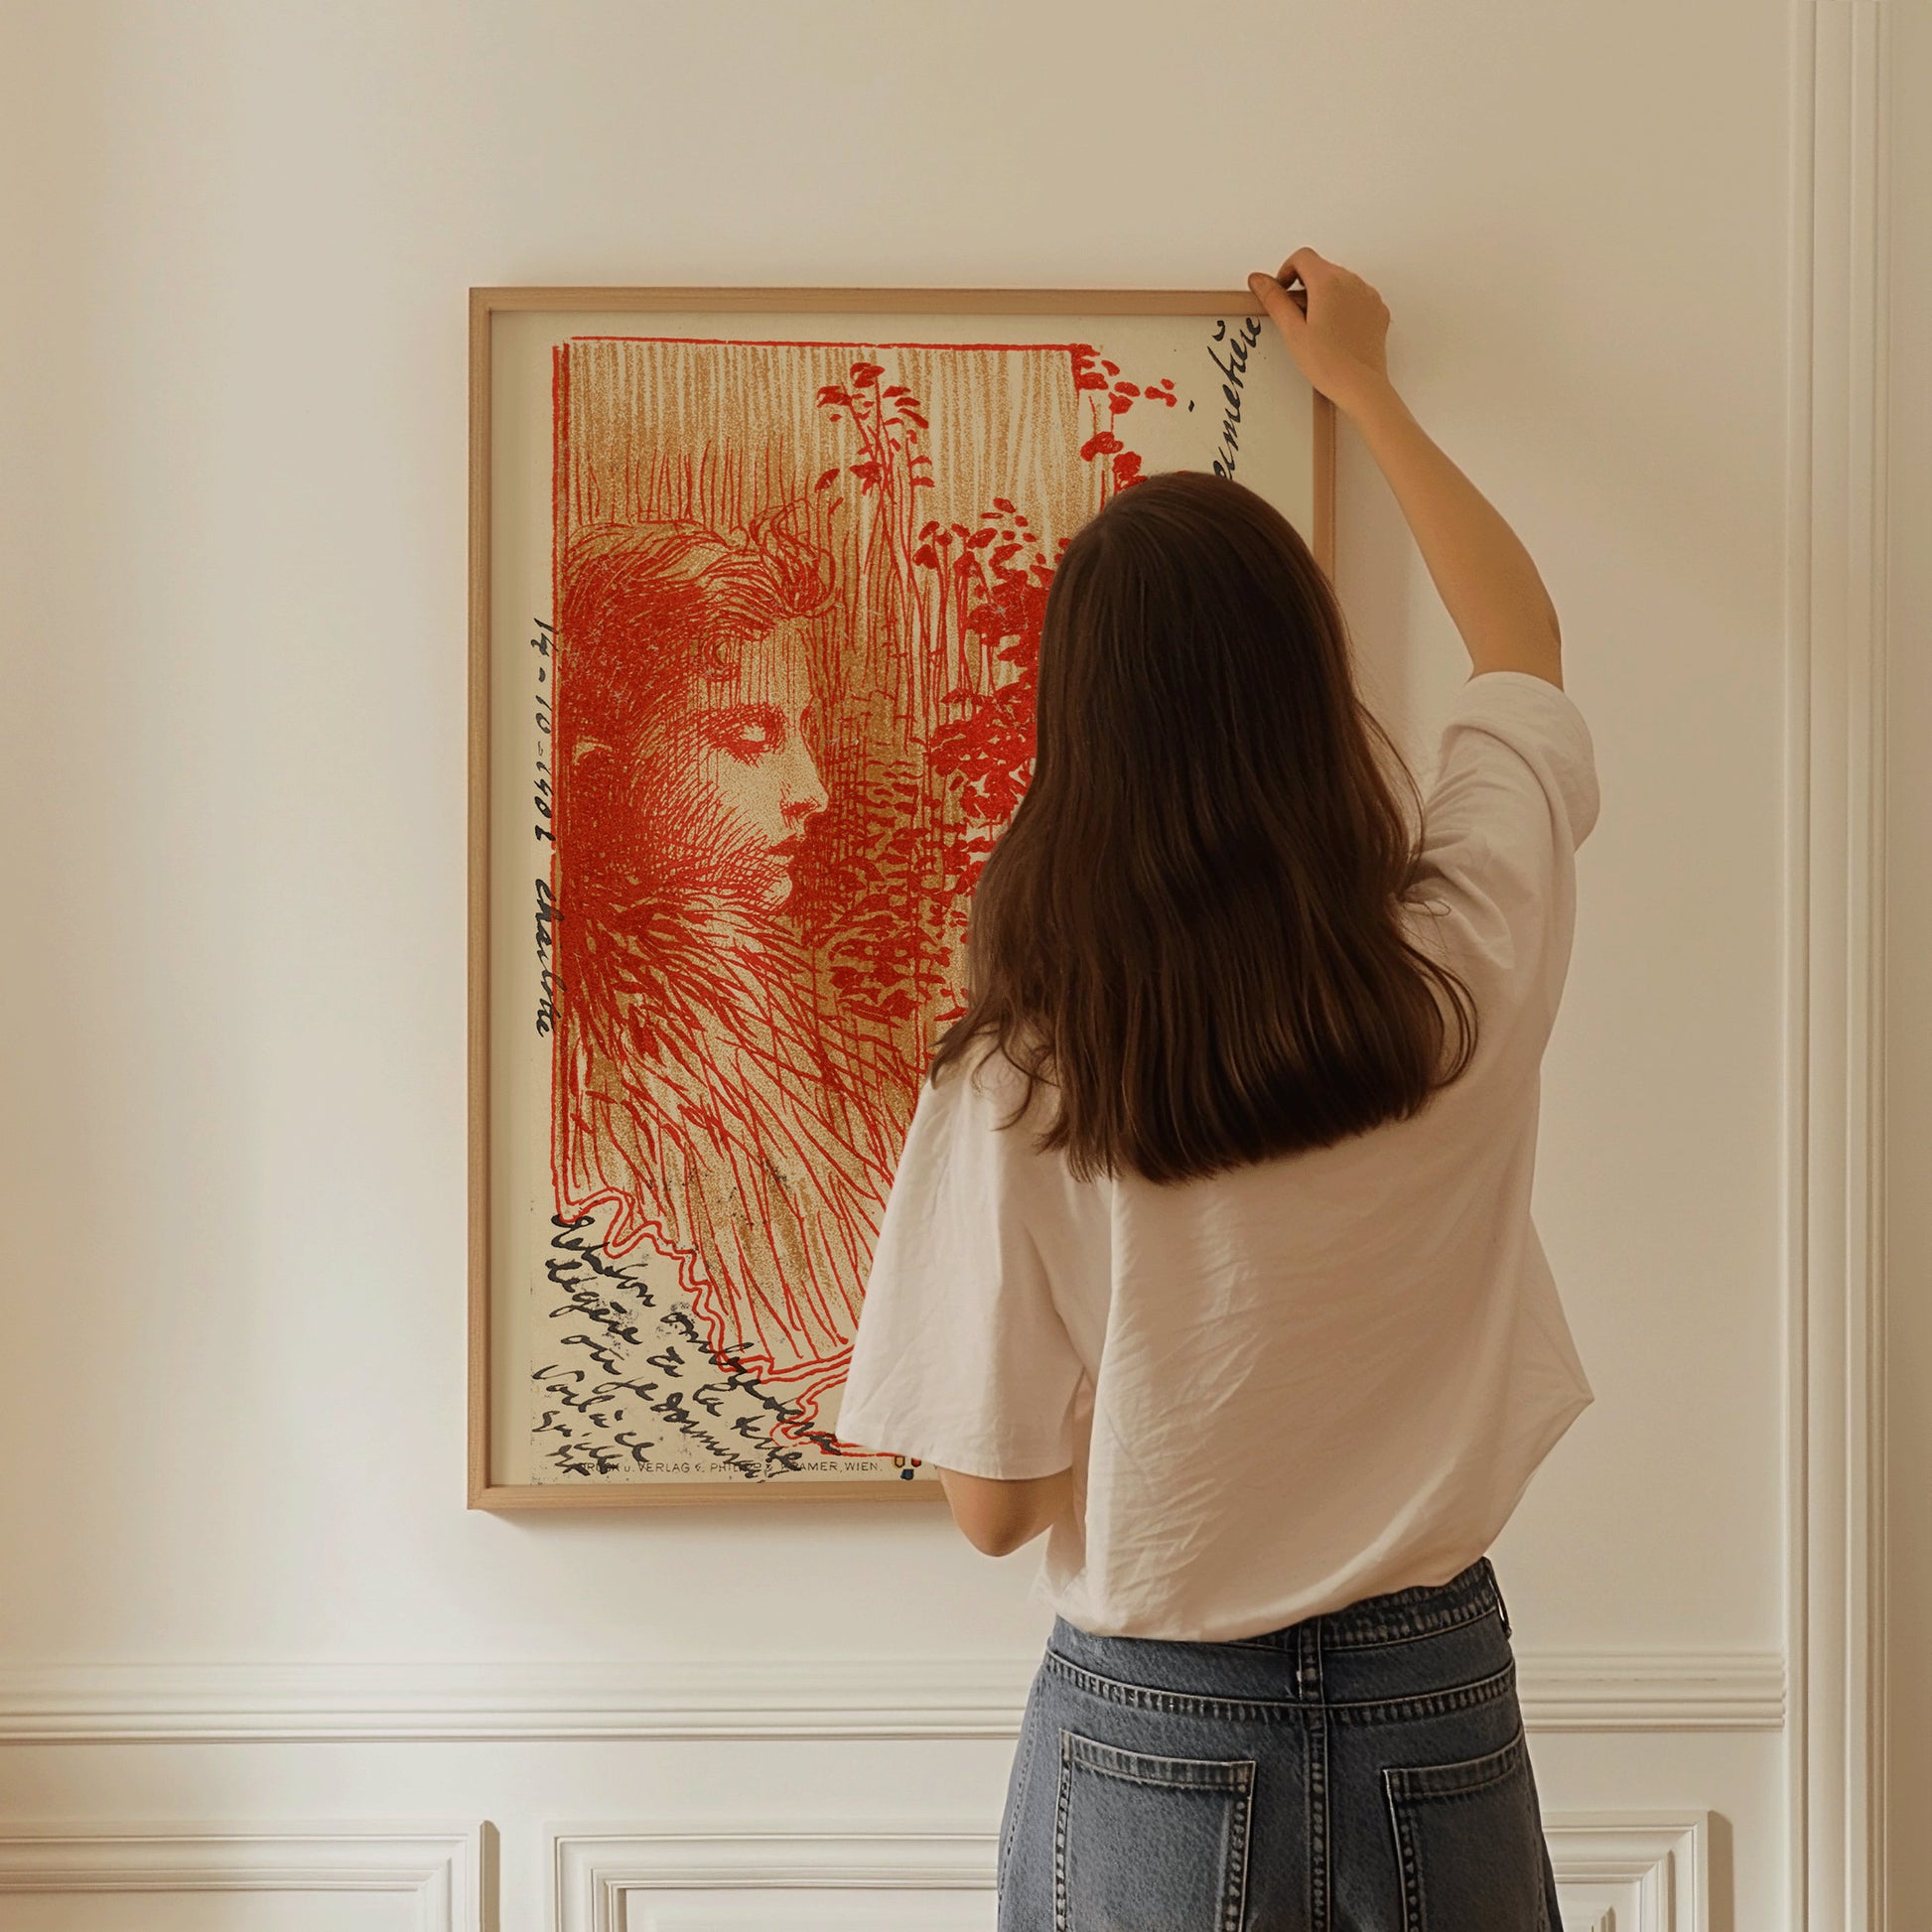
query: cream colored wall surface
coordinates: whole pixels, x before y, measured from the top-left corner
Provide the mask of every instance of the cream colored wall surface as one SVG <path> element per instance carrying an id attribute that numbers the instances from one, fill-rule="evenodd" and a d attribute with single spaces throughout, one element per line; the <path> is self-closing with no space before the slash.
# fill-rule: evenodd
<path id="1" fill-rule="evenodd" d="M 24 1743 L 0 1755 L 0 1814 L 11 1820 L 492 1819 L 503 1833 L 505 1924 L 543 1923 L 541 1828 L 557 1820 L 790 1818 L 833 1829 L 960 1816 L 991 1830 L 1011 1737 L 932 1721 L 928 1739 L 518 1741 L 513 1722 L 441 1743 L 274 1741 L 287 1685 L 218 1678 L 236 1666 L 399 1663 L 530 1667 L 741 1661 L 993 1659 L 1023 1667 L 1045 1633 L 1027 1588 L 1037 1555 L 983 1561 L 936 1514 L 826 1506 L 498 1519 L 462 1509 L 465 1259 L 465 287 L 513 283 L 1227 285 L 1308 240 L 1376 279 L 1395 311 L 1394 367 L 1419 414 L 1520 526 L 1564 614 L 1568 682 L 1595 731 L 1605 806 L 1582 859 L 1577 963 L 1548 1063 L 1538 1215 L 1598 1399 L 1553 1455 L 1495 1552 L 1524 1660 L 1546 1808 L 1716 1810 L 1717 1898 L 1740 1927 L 1781 1925 L 1780 1798 L 1784 665 L 1790 25 L 1772 4 L 1121 5 L 651 4 L 39 4 L 9 8 L 0 68 L 8 219 L 0 525 L 8 631 L 7 1070 L 0 1487 L 10 1550 L 0 1599 L 0 1730 L 72 1738 L 85 1667 L 140 1667 L 93 1690 L 110 1716 L 151 1695 L 187 1713 L 153 1743 Z M 1339 572 L 1373 691 L 1419 749 L 1465 665 L 1382 485 L 1343 435 Z M 1736 1723 L 1665 1697 L 1611 1736 L 1562 1724 L 1561 1654 L 1632 1653 L 1645 1686 L 1690 1652 L 1749 1708 Z M 252 1742 L 187 1741 L 215 1710 L 270 1712 Z"/>

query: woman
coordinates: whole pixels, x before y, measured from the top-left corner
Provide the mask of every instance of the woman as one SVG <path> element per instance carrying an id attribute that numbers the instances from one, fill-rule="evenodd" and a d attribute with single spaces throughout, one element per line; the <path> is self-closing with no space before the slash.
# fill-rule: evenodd
<path id="1" fill-rule="evenodd" d="M 561 1035 L 555 1085 L 558 1205 L 571 1214 L 616 1201 L 605 1248 L 621 1255 L 648 1236 L 677 1257 L 715 1362 L 750 1372 L 797 1405 L 783 1437 L 815 1424 L 817 1397 L 842 1377 L 871 1240 L 889 1187 L 892 1154 L 864 1080 L 818 1013 L 807 963 L 785 916 L 796 852 L 828 798 L 815 758 L 809 624 L 830 597 L 821 556 L 784 530 L 782 508 L 732 534 L 689 520 L 587 528 L 562 557 L 558 702 Z"/>
<path id="2" fill-rule="evenodd" d="M 1386 308 L 1363 281 L 1306 248 L 1252 283 L 1308 378 L 1350 416 L 1393 487 L 1472 659 L 1415 831 L 1386 775 L 1400 763 L 1355 694 L 1339 611 L 1304 544 L 1271 506 L 1232 481 L 1171 472 L 1124 492 L 1074 538 L 1053 584 L 1040 646 L 1036 770 L 971 907 L 968 1005 L 921 1087 L 871 1271 L 839 1426 L 848 1439 L 934 1462 L 964 1533 L 993 1555 L 1048 1532 L 1042 1583 L 1057 1615 L 1027 1705 L 999 1845 L 1002 1932 L 1100 1926 L 1209 1932 L 1558 1932 L 1558 1911 L 1490 1547 L 1540 1461 L 1591 1398 L 1528 1213 L 1541 1060 L 1566 971 L 1574 924 L 1574 855 L 1599 808 L 1589 733 L 1562 686 L 1558 623 L 1534 566 L 1504 522 L 1415 423 L 1386 376 Z"/>

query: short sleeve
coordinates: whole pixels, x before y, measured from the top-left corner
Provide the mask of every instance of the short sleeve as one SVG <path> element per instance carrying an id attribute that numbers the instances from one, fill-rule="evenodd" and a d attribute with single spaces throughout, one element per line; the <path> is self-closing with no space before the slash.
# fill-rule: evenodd
<path id="1" fill-rule="evenodd" d="M 840 1441 L 877 1451 L 904 1454 L 968 1474 L 1013 1479 L 1050 1475 L 1074 1462 L 1074 1407 L 1083 1368 L 1055 1305 L 1034 1221 L 1052 1201 L 1031 1119 L 1002 1129 L 1019 1095 L 1007 1081 L 994 1081 L 976 1056 L 943 1068 L 937 1083 L 922 1083 L 887 1204 L 870 1272 L 836 1428 Z"/>
<path id="2" fill-rule="evenodd" d="M 1574 699 L 1560 686 L 1531 672 L 1493 670 L 1475 673 L 1460 687 L 1444 726 L 1437 776 L 1424 801 L 1421 897 L 1445 897 L 1463 920 L 1468 948 L 1489 971 L 1492 987 L 1513 988 L 1547 1022 L 1553 1015 L 1567 969 L 1575 918 L 1575 854 L 1596 823 L 1600 801 L 1591 735 Z"/>
<path id="3" fill-rule="evenodd" d="M 1445 724 L 1435 802 L 1451 813 L 1463 801 L 1526 819 L 1525 833 L 1540 832 L 1539 817 L 1548 812 L 1552 830 L 1572 853 L 1582 846 L 1598 817 L 1599 795 L 1591 737 L 1578 705 L 1565 689 L 1538 674 L 1494 669 L 1472 675 L 1460 687 Z M 1498 759 L 1496 748 L 1514 756 Z"/>

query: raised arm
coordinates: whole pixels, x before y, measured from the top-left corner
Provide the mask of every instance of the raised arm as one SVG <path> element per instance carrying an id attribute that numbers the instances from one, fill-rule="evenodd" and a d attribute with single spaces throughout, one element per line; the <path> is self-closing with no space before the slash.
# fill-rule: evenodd
<path id="1" fill-rule="evenodd" d="M 1400 505 L 1440 595 L 1468 651 L 1474 671 L 1513 670 L 1533 673 L 1561 686 L 1560 632 L 1556 612 L 1530 555 L 1505 520 L 1420 426 L 1389 380 L 1384 350 L 1390 316 L 1378 292 L 1358 276 L 1306 247 L 1290 255 L 1277 276 L 1257 272 L 1248 283 L 1279 328 L 1293 356 L 1312 385 L 1350 419 L 1370 450 Z"/>

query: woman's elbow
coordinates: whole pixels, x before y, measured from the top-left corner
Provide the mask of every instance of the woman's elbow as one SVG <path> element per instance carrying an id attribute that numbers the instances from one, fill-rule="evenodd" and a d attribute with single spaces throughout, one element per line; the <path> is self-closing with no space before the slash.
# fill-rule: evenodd
<path id="1" fill-rule="evenodd" d="M 1046 1530 L 1055 1515 L 1069 1472 L 1046 1478 L 1005 1479 L 978 1477 L 941 1469 L 940 1475 L 956 1525 L 979 1553 L 994 1558 L 1009 1556 Z"/>
<path id="2" fill-rule="evenodd" d="M 1036 1538 L 1046 1528 L 1042 1522 L 1024 1522 L 1020 1523 L 1002 1523 L 984 1531 L 978 1537 L 968 1536 L 980 1553 L 991 1558 L 1003 1558 L 1013 1554 Z"/>

